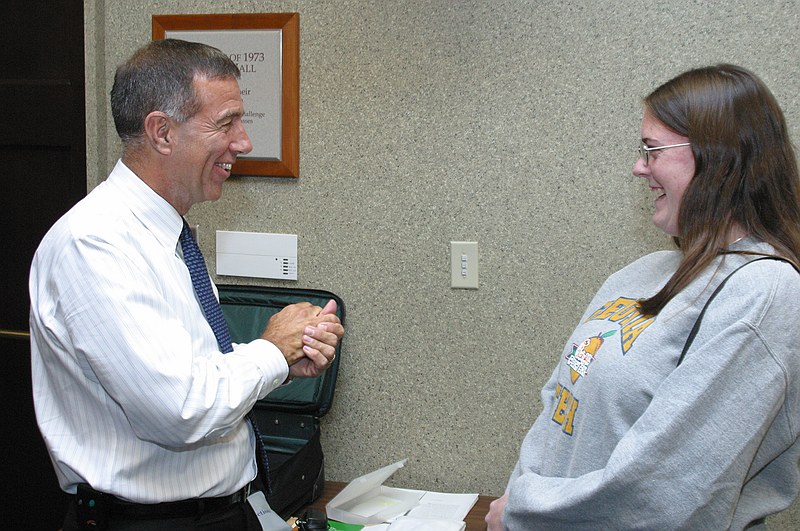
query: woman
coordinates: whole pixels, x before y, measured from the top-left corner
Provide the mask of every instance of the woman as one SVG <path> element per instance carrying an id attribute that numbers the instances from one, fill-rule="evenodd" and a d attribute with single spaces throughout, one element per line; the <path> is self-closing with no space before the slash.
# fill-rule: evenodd
<path id="1" fill-rule="evenodd" d="M 651 253 L 609 277 L 594 298 L 565 347 L 560 363 L 541 392 L 543 410 L 524 440 L 505 495 L 493 503 L 486 519 L 490 531 L 505 529 L 744 529 L 791 505 L 800 490 L 800 443 L 800 352 L 797 346 L 800 333 L 800 276 L 793 266 L 800 263 L 800 193 L 797 164 L 781 109 L 766 86 L 751 72 L 729 64 L 687 71 L 653 91 L 644 101 L 640 154 L 632 173 L 645 179 L 656 196 L 653 223 L 674 238 L 680 250 Z M 732 275 L 709 304 L 689 346 L 688 336 L 715 289 L 737 268 L 764 255 L 781 257 L 786 260 L 763 259 L 749 264 Z"/>

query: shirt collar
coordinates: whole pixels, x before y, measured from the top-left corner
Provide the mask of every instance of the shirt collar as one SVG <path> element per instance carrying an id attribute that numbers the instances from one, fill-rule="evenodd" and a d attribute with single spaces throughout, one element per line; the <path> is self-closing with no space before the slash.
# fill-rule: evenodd
<path id="1" fill-rule="evenodd" d="M 183 227 L 183 219 L 173 206 L 151 188 L 119 159 L 107 180 L 109 184 L 118 188 L 124 193 L 132 212 L 155 236 L 161 244 L 168 248 L 175 248 Z"/>

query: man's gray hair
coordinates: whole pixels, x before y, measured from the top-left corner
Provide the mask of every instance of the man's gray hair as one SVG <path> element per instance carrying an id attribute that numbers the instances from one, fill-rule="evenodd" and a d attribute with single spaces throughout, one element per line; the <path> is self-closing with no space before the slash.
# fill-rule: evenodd
<path id="1" fill-rule="evenodd" d="M 193 82 L 196 77 L 209 79 L 240 78 L 240 71 L 234 62 L 226 55 L 216 48 L 203 44 L 174 39 L 165 39 L 152 42 L 136 51 L 131 58 L 117 68 L 111 93 L 111 108 L 116 130 L 125 146 L 144 135 L 144 118 L 153 111 L 162 111 L 182 123 L 199 111 L 200 105 L 196 95 Z"/>

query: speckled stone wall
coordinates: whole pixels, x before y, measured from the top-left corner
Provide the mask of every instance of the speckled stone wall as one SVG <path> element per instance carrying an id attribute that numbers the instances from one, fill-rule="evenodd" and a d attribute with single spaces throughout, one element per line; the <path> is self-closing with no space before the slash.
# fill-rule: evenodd
<path id="1" fill-rule="evenodd" d="M 243 177 L 230 179 L 220 202 L 195 206 L 188 217 L 201 225 L 201 245 L 214 271 L 214 230 L 291 233 L 299 235 L 299 281 L 263 283 L 333 290 L 347 302 L 347 334 L 335 403 L 322 423 L 328 479 L 344 481 L 406 457 L 409 463 L 391 479 L 396 486 L 501 495 L 523 436 L 541 408 L 538 394 L 583 308 L 606 275 L 643 254 L 672 244 L 650 224 L 651 199 L 644 182 L 630 175 L 639 136 L 640 98 L 657 85 L 688 68 L 718 62 L 740 63 L 761 75 L 784 107 L 795 138 L 800 138 L 800 5 L 797 1 L 733 0 L 728 2 L 609 0 L 552 2 L 513 0 L 318 0 L 314 1 L 86 0 L 89 187 L 104 179 L 119 153 L 107 101 L 115 66 L 150 38 L 151 14 L 298 11 L 301 23 L 301 178 L 293 179 Z M 480 251 L 480 289 L 474 292 L 449 288 L 449 241 L 477 240 Z M 772 526 L 795 528 L 791 515 L 780 515 Z M 255 283 L 251 280 L 224 277 L 217 282 Z"/>

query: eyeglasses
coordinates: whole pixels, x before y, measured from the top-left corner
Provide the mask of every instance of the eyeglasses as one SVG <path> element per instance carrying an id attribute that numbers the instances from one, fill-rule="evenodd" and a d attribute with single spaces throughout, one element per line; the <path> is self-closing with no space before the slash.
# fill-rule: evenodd
<path id="1" fill-rule="evenodd" d="M 638 148 L 639 157 L 643 159 L 645 166 L 649 165 L 650 151 L 658 151 L 666 149 L 692 145 L 689 143 L 682 143 L 670 145 L 662 146 L 658 146 L 650 147 L 643 143 Z"/>

